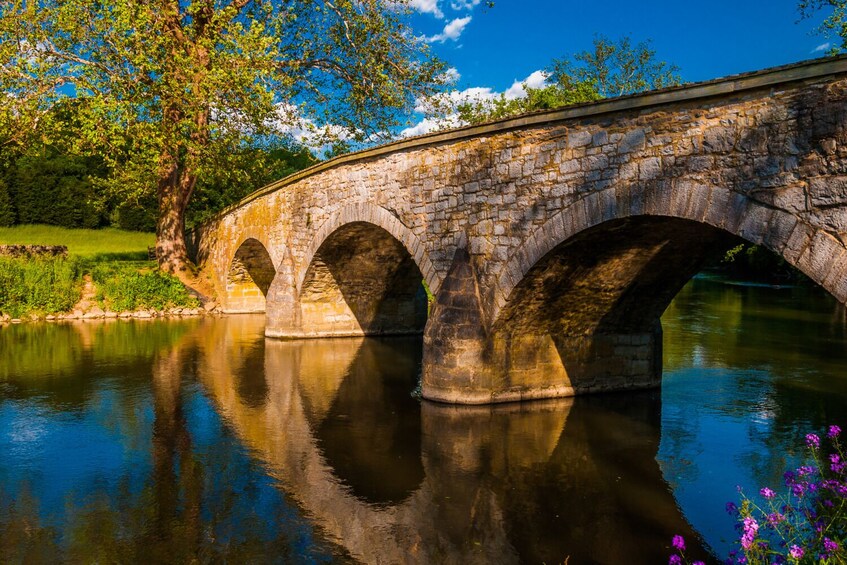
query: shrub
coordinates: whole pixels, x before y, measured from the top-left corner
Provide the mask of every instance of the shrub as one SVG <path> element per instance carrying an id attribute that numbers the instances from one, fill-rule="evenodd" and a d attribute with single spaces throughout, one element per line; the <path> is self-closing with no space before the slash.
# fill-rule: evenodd
<path id="1" fill-rule="evenodd" d="M 146 269 L 139 271 L 137 264 L 96 264 L 92 270 L 92 277 L 98 289 L 98 299 L 103 306 L 114 311 L 130 311 L 143 308 L 159 310 L 177 307 L 195 307 L 199 305 L 198 301 L 190 295 L 185 287 L 177 278 L 155 269 Z"/>
<path id="2" fill-rule="evenodd" d="M 0 312 L 15 317 L 19 317 L 30 314 L 51 314 L 71 310 L 80 297 L 81 283 L 81 270 L 79 262 L 73 259 L 55 258 L 40 258 L 26 259 L 0 258 Z"/>

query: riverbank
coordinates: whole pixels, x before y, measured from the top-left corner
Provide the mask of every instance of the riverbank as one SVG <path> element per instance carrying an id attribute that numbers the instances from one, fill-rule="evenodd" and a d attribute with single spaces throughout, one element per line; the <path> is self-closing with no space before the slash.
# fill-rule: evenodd
<path id="1" fill-rule="evenodd" d="M 23 318 L 13 318 L 6 314 L 0 315 L 0 326 L 30 322 L 49 322 L 99 320 L 110 319 L 145 319 L 194 317 L 215 315 L 219 316 L 223 314 L 212 301 L 210 309 L 206 307 L 188 308 L 173 308 L 166 310 L 154 310 L 146 309 L 131 311 L 116 312 L 94 308 L 88 311 L 76 310 L 65 313 L 43 315 L 33 314 Z"/>
<path id="2" fill-rule="evenodd" d="M 12 256 L 0 256 L 0 324 L 32 321 L 91 320 L 114 318 L 151 318 L 197 316 L 217 312 L 218 308 L 214 301 L 191 289 L 176 277 L 158 270 L 156 263 L 148 258 L 148 246 L 154 242 L 153 235 L 115 230 L 69 230 L 47 226 L 22 226 L 0 230 L 0 245 L 15 245 L 15 248 L 4 247 Z"/>

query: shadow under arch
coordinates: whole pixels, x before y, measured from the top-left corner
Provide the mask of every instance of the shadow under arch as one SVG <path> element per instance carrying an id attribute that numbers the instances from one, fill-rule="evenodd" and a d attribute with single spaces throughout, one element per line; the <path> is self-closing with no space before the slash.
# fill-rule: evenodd
<path id="1" fill-rule="evenodd" d="M 361 354 L 369 339 L 298 341 L 266 340 L 264 374 L 269 392 L 263 404 L 249 403 L 239 392 L 238 377 L 232 372 L 254 348 L 243 335 L 261 335 L 261 320 L 255 332 L 234 319 L 209 325 L 198 333 L 199 355 L 197 377 L 233 431 L 326 536 L 354 558 L 365 562 L 444 563 L 485 562 L 562 561 L 569 553 L 601 557 L 632 554 L 663 558 L 670 535 L 679 531 L 692 541 L 697 539 L 678 512 L 654 459 L 660 437 L 655 422 L 657 396 L 647 403 L 624 399 L 636 405 L 620 418 L 621 429 L 591 430 L 594 421 L 570 427 L 576 400 L 562 399 L 519 405 L 460 407 L 424 402 L 420 407 L 419 456 L 424 475 L 400 498 L 375 501 L 343 480 L 328 450 L 320 429 L 345 406 L 345 379 L 357 371 L 354 366 L 372 353 Z M 642 458 L 634 488 L 648 482 L 657 498 L 646 501 L 625 489 L 593 484 L 589 499 L 582 495 L 592 474 L 583 463 L 602 450 L 622 457 L 635 452 Z M 637 512 L 650 513 L 649 525 L 654 529 L 646 543 L 642 532 L 631 532 L 628 523 Z M 563 519 L 540 524 L 536 518 L 537 505 L 556 503 Z M 558 484 L 555 497 L 542 502 L 532 484 L 549 479 L 551 488 Z M 646 418 L 636 446 L 623 430 L 635 429 Z M 584 416 L 597 412 L 595 404 L 579 411 Z M 559 527 L 572 529 L 572 535 L 563 537 Z M 604 476 L 618 471 L 613 464 Z M 596 535 L 582 536 L 587 527 Z M 620 409 L 612 400 L 612 412 Z"/>
<path id="2" fill-rule="evenodd" d="M 373 335 L 405 335 L 422 333 L 427 317 L 427 295 L 422 283 L 423 275 L 415 259 L 405 245 L 387 230 L 371 222 L 356 221 L 342 225 L 328 235 L 313 254 L 299 288 L 300 323 L 304 334 L 325 337 Z"/>
<path id="3" fill-rule="evenodd" d="M 602 391 L 642 389 L 660 385 L 662 374 L 662 337 L 660 316 L 688 280 L 701 269 L 708 258 L 734 245 L 741 238 L 772 249 L 833 294 L 847 296 L 845 281 L 836 279 L 847 259 L 847 249 L 828 233 L 811 228 L 793 216 L 765 206 L 728 190 L 688 186 L 685 192 L 662 186 L 590 194 L 541 226 L 512 257 L 500 277 L 491 321 L 479 349 L 486 373 L 479 391 L 467 396 L 473 401 L 499 401 L 564 396 Z M 429 398 L 451 397 L 439 390 L 440 380 L 424 376 L 424 394 Z"/>
<path id="4" fill-rule="evenodd" d="M 230 263 L 226 278 L 226 312 L 231 313 L 241 313 L 264 312 L 266 308 L 266 297 L 276 274 L 276 270 L 273 260 L 264 244 L 257 239 L 248 236 L 238 247 Z"/>
<path id="5" fill-rule="evenodd" d="M 434 267 L 425 248 L 424 244 L 416 234 L 392 213 L 383 207 L 364 202 L 344 206 L 332 214 L 316 231 L 310 241 L 303 256 L 302 266 L 296 276 L 296 285 L 298 290 L 302 289 L 308 271 L 311 267 L 315 255 L 331 235 L 347 224 L 358 223 L 367 223 L 381 228 L 387 232 L 403 245 L 408 253 L 414 260 L 420 271 L 424 280 L 432 293 L 437 293 L 442 281 Z"/>
<path id="6" fill-rule="evenodd" d="M 721 230 L 755 244 L 768 248 L 820 285 L 842 303 L 847 303 L 847 281 L 838 279 L 839 267 L 847 264 L 847 248 L 826 231 L 808 225 L 793 215 L 760 203 L 734 191 L 712 186 L 686 183 L 681 186 L 655 186 L 608 189 L 590 194 L 568 206 L 539 227 L 512 255 L 497 282 L 494 309 L 491 319 L 495 320 L 510 298 L 515 288 L 534 265 L 561 244 L 584 231 L 610 221 L 636 217 L 662 217 L 686 220 Z"/>

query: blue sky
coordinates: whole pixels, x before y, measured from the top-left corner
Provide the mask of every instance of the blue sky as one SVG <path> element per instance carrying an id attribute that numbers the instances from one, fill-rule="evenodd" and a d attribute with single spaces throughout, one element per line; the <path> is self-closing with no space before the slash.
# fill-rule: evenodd
<path id="1" fill-rule="evenodd" d="M 497 0 L 493 9 L 471 0 L 414 0 L 415 5 L 437 5 L 443 14 L 442 20 L 430 14 L 421 14 L 414 19 L 415 27 L 430 37 L 441 33 L 446 25 L 456 19 L 471 18 L 457 38 L 432 43 L 434 51 L 462 74 L 461 86 L 490 86 L 502 89 L 548 64 L 551 59 L 589 48 L 595 34 L 602 33 L 613 39 L 629 33 L 634 40 L 651 39 L 660 59 L 676 63 L 687 81 L 696 81 L 793 62 L 818 56 L 813 50 L 828 40 L 812 32 L 820 19 L 798 22 L 797 0 L 714 0 L 710 2 L 604 0 L 595 2 L 560 0 Z M 451 5 L 468 7 L 454 10 Z"/>
<path id="2" fill-rule="evenodd" d="M 590 48 L 595 34 L 604 34 L 613 40 L 629 34 L 635 42 L 650 39 L 659 59 L 677 64 L 685 82 L 700 81 L 789 63 L 825 55 L 823 45 L 832 40 L 813 32 L 824 16 L 798 22 L 797 0 L 714 0 L 708 3 L 665 0 L 643 1 L 610 0 L 596 1 L 560 0 L 496 0 L 494 8 L 486 8 L 484 0 L 409 0 L 417 12 L 412 21 L 414 28 L 428 37 L 435 53 L 457 71 L 459 79 L 455 86 L 457 90 L 485 87 L 501 93 L 547 66 L 551 60 Z"/>

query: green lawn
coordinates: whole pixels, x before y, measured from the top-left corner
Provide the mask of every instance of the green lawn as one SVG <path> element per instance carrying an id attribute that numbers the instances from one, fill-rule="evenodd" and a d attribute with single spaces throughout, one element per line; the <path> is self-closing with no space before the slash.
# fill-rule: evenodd
<path id="1" fill-rule="evenodd" d="M 155 235 L 151 233 L 132 232 L 109 228 L 95 230 L 87 229 L 70 229 L 45 225 L 22 225 L 13 227 L 0 227 L 0 244 L 63 245 L 68 247 L 69 255 L 78 257 L 102 260 L 121 260 L 138 261 L 147 259 L 147 248 L 155 244 Z"/>

